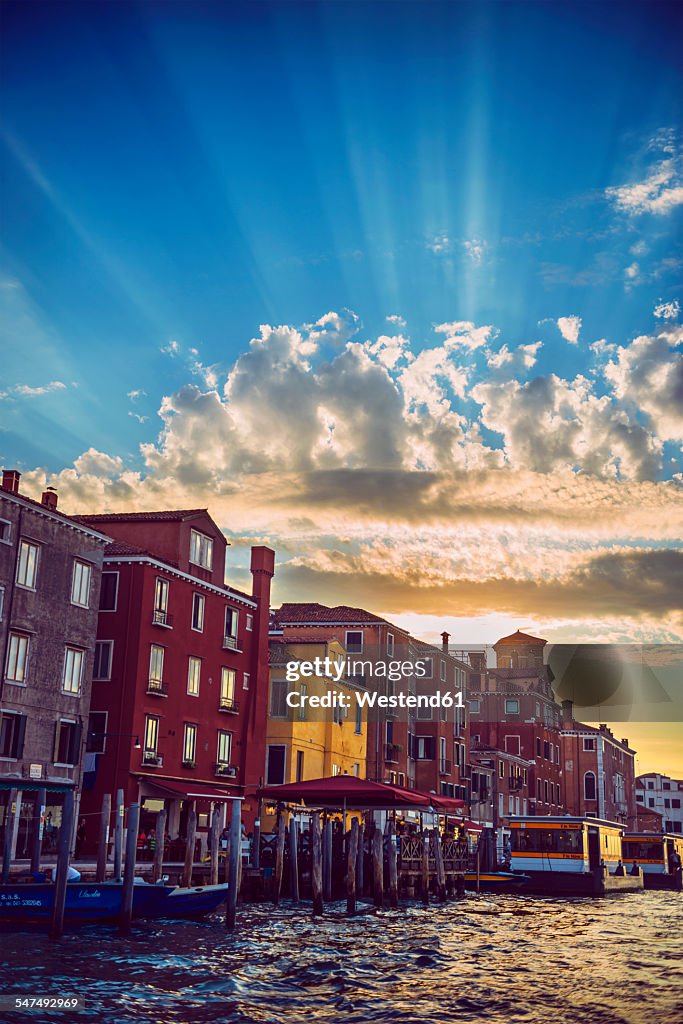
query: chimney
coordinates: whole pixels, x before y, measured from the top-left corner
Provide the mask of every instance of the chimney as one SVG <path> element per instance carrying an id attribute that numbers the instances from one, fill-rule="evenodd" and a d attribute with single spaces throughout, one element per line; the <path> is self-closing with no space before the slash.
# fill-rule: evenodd
<path id="1" fill-rule="evenodd" d="M 624 747 L 629 747 L 629 743 L 628 738 L 622 738 L 622 740 L 621 741 Z"/>
<path id="2" fill-rule="evenodd" d="M 57 508 L 58 500 L 58 496 L 54 487 L 48 487 L 43 493 L 41 499 L 41 503 L 48 508 L 53 510 Z"/>
<path id="3" fill-rule="evenodd" d="M 447 654 L 448 650 L 450 635 L 449 633 L 445 631 L 441 633 L 442 643 L 442 651 Z"/>
<path id="4" fill-rule="evenodd" d="M 2 481 L 2 489 L 14 494 L 19 494 L 19 483 L 21 475 L 17 470 L 3 470 Z"/>
<path id="5" fill-rule="evenodd" d="M 570 700 L 564 700 L 561 705 L 562 713 L 561 712 L 562 725 L 570 726 L 574 720 L 573 713 L 573 702 Z"/>

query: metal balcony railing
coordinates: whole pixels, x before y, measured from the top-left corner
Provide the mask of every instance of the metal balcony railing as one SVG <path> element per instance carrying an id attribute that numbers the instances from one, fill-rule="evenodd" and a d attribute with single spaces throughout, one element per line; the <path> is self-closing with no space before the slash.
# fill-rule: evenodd
<path id="1" fill-rule="evenodd" d="M 223 649 L 238 650 L 238 637 L 231 635 L 225 635 L 223 639 Z"/>
<path id="2" fill-rule="evenodd" d="M 440 759 L 440 774 L 447 775 L 451 773 L 452 768 L 452 764 L 450 760 L 446 759 Z"/>
<path id="3" fill-rule="evenodd" d="M 155 749 L 144 750 L 142 760 L 144 765 L 148 766 L 163 767 L 163 755 L 160 755 Z"/>
<path id="4" fill-rule="evenodd" d="M 219 762 L 214 765 L 214 773 L 218 776 L 235 777 L 237 773 L 236 767 L 224 762 Z"/>
<path id="5" fill-rule="evenodd" d="M 239 713 L 239 706 L 232 697 L 225 697 L 221 696 L 219 699 L 219 711 L 230 713 Z"/>
<path id="6" fill-rule="evenodd" d="M 397 763 L 399 760 L 400 749 L 398 745 L 386 743 L 384 750 L 384 759 L 386 762 Z"/>
<path id="7" fill-rule="evenodd" d="M 162 626 L 168 628 L 172 628 L 173 617 L 166 610 L 156 609 L 153 612 L 152 624 Z"/>
<path id="8" fill-rule="evenodd" d="M 154 679 L 148 679 L 146 694 L 164 697 L 168 697 L 168 684 L 162 680 Z"/>

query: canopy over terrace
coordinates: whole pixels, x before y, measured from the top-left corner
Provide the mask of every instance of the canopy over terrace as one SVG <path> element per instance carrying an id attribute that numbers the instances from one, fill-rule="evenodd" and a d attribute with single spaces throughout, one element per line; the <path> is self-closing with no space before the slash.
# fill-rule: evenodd
<path id="1" fill-rule="evenodd" d="M 309 806 L 331 808 L 364 809 L 435 808 L 443 803 L 458 804 L 460 809 L 466 805 L 462 802 L 415 790 L 408 790 L 388 784 L 374 782 L 347 775 L 338 775 L 319 779 L 274 786 L 265 786 L 257 790 L 257 796 L 281 803 L 303 803 Z"/>

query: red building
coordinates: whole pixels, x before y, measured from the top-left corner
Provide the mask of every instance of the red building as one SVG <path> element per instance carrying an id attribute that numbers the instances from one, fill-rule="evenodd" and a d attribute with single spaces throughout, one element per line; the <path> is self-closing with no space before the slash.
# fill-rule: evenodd
<path id="1" fill-rule="evenodd" d="M 212 807 L 257 786 L 263 774 L 268 696 L 268 630 L 270 585 L 274 570 L 274 552 L 267 547 L 254 547 L 251 554 L 252 594 L 244 593 L 225 584 L 226 538 L 204 509 L 175 511 L 81 516 L 79 522 L 104 530 L 116 540 L 106 551 L 101 590 L 82 811 L 87 812 L 88 845 L 95 843 L 102 796 L 123 788 L 125 803 L 141 802 L 141 831 L 151 829 L 157 811 L 165 807 L 170 838 L 183 838 L 189 808 L 196 802 L 199 838 L 205 843 Z M 248 823 L 255 810 L 247 800 L 243 809 Z"/>
<path id="2" fill-rule="evenodd" d="M 571 700 L 562 703 L 562 740 L 565 802 L 568 814 L 593 817 L 626 824 L 632 827 L 636 817 L 635 771 L 634 766 L 636 752 L 630 748 L 627 739 L 618 740 L 606 725 L 591 726 L 573 720 Z"/>
<path id="3" fill-rule="evenodd" d="M 275 613 L 274 624 L 286 641 L 291 636 L 322 640 L 337 639 L 345 648 L 348 660 L 365 663 L 365 669 L 355 676 L 356 682 L 390 697 L 400 694 L 429 695 L 437 691 L 466 692 L 468 665 L 448 653 L 446 633 L 443 649 L 433 647 L 415 639 L 405 630 L 366 610 L 347 606 L 328 607 L 317 603 L 286 603 Z M 368 718 L 367 777 L 372 780 L 419 788 L 468 800 L 469 767 L 466 708 L 371 709 Z M 425 662 L 425 675 L 419 680 L 413 675 L 403 675 L 397 680 L 369 678 L 367 663 Z"/>
<path id="4" fill-rule="evenodd" d="M 545 640 L 517 631 L 495 643 L 496 669 L 485 669 L 482 664 L 475 684 L 468 694 L 470 718 L 470 737 L 473 746 L 501 751 L 528 762 L 528 813 L 548 815 L 562 813 L 564 809 L 560 708 L 554 697 L 547 668 L 542 660 Z"/>

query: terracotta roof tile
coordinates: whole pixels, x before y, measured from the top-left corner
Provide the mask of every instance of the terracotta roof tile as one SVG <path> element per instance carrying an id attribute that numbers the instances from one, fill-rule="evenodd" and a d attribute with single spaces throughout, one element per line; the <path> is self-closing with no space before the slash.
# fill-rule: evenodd
<path id="1" fill-rule="evenodd" d="M 290 624 L 295 623 L 360 623 L 365 622 L 370 623 L 389 624 L 386 619 L 360 608 L 342 605 L 331 607 L 316 603 L 301 603 L 291 602 L 284 604 L 274 612 L 275 621 L 279 624 L 286 623 Z"/>
<path id="2" fill-rule="evenodd" d="M 514 633 L 500 639 L 494 644 L 494 648 L 500 645 L 545 645 L 548 641 L 517 630 Z"/>
<path id="3" fill-rule="evenodd" d="M 86 514 L 72 517 L 77 521 L 85 523 L 139 521 L 149 522 L 162 521 L 182 521 L 209 512 L 206 508 L 185 510 L 169 510 L 138 512 Z"/>

